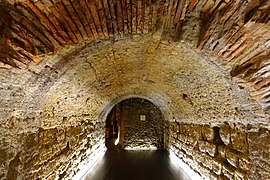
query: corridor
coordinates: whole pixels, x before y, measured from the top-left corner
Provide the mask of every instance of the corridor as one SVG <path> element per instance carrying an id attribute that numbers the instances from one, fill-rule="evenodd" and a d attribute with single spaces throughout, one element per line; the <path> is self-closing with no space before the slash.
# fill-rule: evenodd
<path id="1" fill-rule="evenodd" d="M 84 176 L 83 180 L 190 180 L 190 178 L 184 173 L 182 169 L 176 167 L 170 160 L 168 152 L 164 150 L 140 151 L 127 151 L 115 149 L 113 150 L 108 150 L 105 154 L 89 172 Z"/>

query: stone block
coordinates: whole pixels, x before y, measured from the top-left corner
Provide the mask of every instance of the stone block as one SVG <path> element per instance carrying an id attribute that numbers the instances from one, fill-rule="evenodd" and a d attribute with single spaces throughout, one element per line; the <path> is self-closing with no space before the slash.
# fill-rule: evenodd
<path id="1" fill-rule="evenodd" d="M 208 142 L 206 142 L 205 148 L 206 146 L 206 151 L 210 156 L 214 157 L 216 152 L 216 145 Z"/>
<path id="2" fill-rule="evenodd" d="M 203 125 L 201 129 L 203 139 L 208 140 L 206 141 L 213 142 L 214 140 L 214 130 L 211 126 L 210 128 L 210 125 Z"/>
<path id="3" fill-rule="evenodd" d="M 214 157 L 216 150 L 216 145 L 213 144 L 205 141 L 200 141 L 198 142 L 199 146 L 199 150 L 202 152 L 205 152 L 209 154 L 210 156 Z"/>
<path id="4" fill-rule="evenodd" d="M 245 132 L 238 131 L 235 129 L 231 129 L 231 141 L 233 148 L 245 154 L 249 153 L 248 152 L 248 148 L 247 135 Z"/>
<path id="5" fill-rule="evenodd" d="M 213 180 L 219 180 L 220 179 L 219 176 L 212 172 L 211 173 L 210 179 Z"/>
<path id="6" fill-rule="evenodd" d="M 188 146 L 187 154 L 191 156 L 192 156 L 194 149 L 192 146 Z"/>
<path id="7" fill-rule="evenodd" d="M 180 159 L 184 159 L 186 157 L 183 155 L 186 155 L 182 152 L 180 150 L 178 154 L 177 152 L 177 154 Z"/>
<path id="8" fill-rule="evenodd" d="M 190 124 L 186 124 L 182 123 L 181 125 L 180 123 L 180 133 L 182 133 L 188 136 L 190 133 L 190 129 L 191 125 Z"/>
<path id="9" fill-rule="evenodd" d="M 183 150 L 187 153 L 185 154 L 192 155 L 193 153 L 193 147 L 189 145 L 185 144 L 182 145 L 182 150 Z"/>
<path id="10" fill-rule="evenodd" d="M 91 124 L 89 123 L 84 126 L 85 132 L 89 134 L 90 133 L 94 131 L 94 126 Z"/>
<path id="11" fill-rule="evenodd" d="M 222 163 L 222 173 L 226 178 L 230 179 L 234 179 L 234 177 L 235 169 L 230 165 L 226 163 Z"/>
<path id="12" fill-rule="evenodd" d="M 66 136 L 69 137 L 75 137 L 81 134 L 82 132 L 82 128 L 78 126 L 79 127 L 73 126 L 75 127 L 68 127 L 68 129 L 66 131 Z"/>
<path id="13" fill-rule="evenodd" d="M 66 149 L 67 143 L 66 142 L 62 142 L 60 143 L 54 144 L 52 147 L 54 153 L 58 153 L 61 152 L 65 147 Z"/>
<path id="14" fill-rule="evenodd" d="M 239 156 L 237 152 L 231 149 L 226 149 L 226 157 L 228 162 L 233 166 L 237 168 L 239 163 Z"/>
<path id="15" fill-rule="evenodd" d="M 201 125 L 199 125 L 193 124 L 192 126 L 191 124 L 190 131 L 190 136 L 194 137 L 196 140 L 197 138 L 197 140 L 202 138 L 201 135 Z"/>
<path id="16" fill-rule="evenodd" d="M 170 141 L 171 145 L 174 149 L 178 149 L 179 148 L 179 144 L 178 140 L 172 139 L 172 141 Z"/>
<path id="17" fill-rule="evenodd" d="M 198 141 L 199 149 L 201 152 L 205 153 L 206 151 L 206 141 Z"/>
<path id="18" fill-rule="evenodd" d="M 178 137 L 177 137 L 179 141 L 181 141 L 183 143 L 187 142 L 186 141 L 186 136 L 183 134 L 178 134 Z"/>
<path id="19" fill-rule="evenodd" d="M 173 134 L 172 132 L 172 136 L 175 140 L 176 139 L 178 138 L 178 135 L 175 131 Z"/>
<path id="20" fill-rule="evenodd" d="M 235 180 L 247 180 L 248 178 L 247 177 L 247 173 L 244 171 L 235 170 Z"/>
<path id="21" fill-rule="evenodd" d="M 263 153 L 263 150 L 269 150 L 270 148 L 270 143 L 266 143 L 266 142 L 270 142 L 270 131 L 262 128 L 258 131 L 248 132 L 247 135 L 247 139 L 249 146 L 249 154 L 254 154 L 261 155 L 263 154 L 266 159 L 267 157 L 267 160 L 270 160 L 268 155 L 269 155 L 270 152 L 268 151 L 264 151 L 267 153 Z M 261 151 L 258 151 L 259 150 Z"/>
<path id="22" fill-rule="evenodd" d="M 242 169 L 246 171 L 250 171 L 252 169 L 252 165 L 251 160 L 247 157 L 240 156 L 239 159 L 239 167 Z"/>
<path id="23" fill-rule="evenodd" d="M 195 137 L 189 136 L 187 136 L 186 139 L 186 143 L 189 145 L 194 146 L 196 142 L 197 141 Z"/>
<path id="24" fill-rule="evenodd" d="M 174 133 L 175 132 L 175 128 L 176 122 L 170 122 L 169 127 L 170 132 Z"/>
<path id="25" fill-rule="evenodd" d="M 226 159 L 226 146 L 222 145 L 221 145 L 217 147 L 218 155 L 223 158 Z"/>
<path id="26" fill-rule="evenodd" d="M 49 145 L 56 144 L 57 142 L 57 129 L 55 128 L 51 129 L 39 129 L 39 140 L 38 142 L 43 145 Z"/>
<path id="27" fill-rule="evenodd" d="M 184 143 L 180 142 L 182 141 L 177 140 L 176 143 L 176 147 L 179 149 L 181 149 Z"/>
<path id="28" fill-rule="evenodd" d="M 43 147 L 45 148 L 41 148 L 39 151 L 39 157 L 41 161 L 41 162 L 46 161 L 52 157 L 53 155 L 53 151 L 51 147 Z"/>
<path id="29" fill-rule="evenodd" d="M 210 175 L 211 177 L 211 172 L 208 168 L 201 164 L 201 165 L 198 166 L 198 169 L 202 177 L 205 178 L 209 179 Z"/>
<path id="30" fill-rule="evenodd" d="M 214 159 L 212 162 L 212 170 L 216 175 L 220 175 L 221 173 L 222 167 L 222 163 L 217 160 Z"/>
<path id="31" fill-rule="evenodd" d="M 230 138 L 231 134 L 230 136 L 231 129 L 230 125 L 227 123 L 225 123 L 221 125 L 220 128 L 220 135 L 221 139 L 225 145 L 229 145 L 231 142 L 231 136 Z"/>
<path id="32" fill-rule="evenodd" d="M 202 163 L 204 160 L 204 155 L 201 154 L 204 154 L 199 151 L 194 150 L 193 153 L 193 157 L 194 161 L 196 161 L 200 163 Z"/>
<path id="33" fill-rule="evenodd" d="M 198 174 L 199 170 L 200 163 L 199 163 L 195 161 L 193 161 L 194 165 L 193 167 L 192 165 L 192 169 L 193 171 L 199 175 L 200 174 Z"/>
<path id="34" fill-rule="evenodd" d="M 170 133 L 169 140 L 171 143 L 175 142 L 175 140 L 171 134 Z M 91 138 L 91 137 L 90 136 L 90 138 Z"/>
<path id="35" fill-rule="evenodd" d="M 209 169 L 212 169 L 212 165 L 214 160 L 213 158 L 206 154 L 202 153 L 202 156 L 204 156 L 204 162 L 203 160 L 202 164 Z"/>
<path id="36" fill-rule="evenodd" d="M 65 131 L 63 130 L 58 130 L 57 135 L 57 140 L 58 142 L 63 141 L 64 141 L 66 136 L 65 135 Z"/>
<path id="37" fill-rule="evenodd" d="M 190 166 L 192 167 L 194 165 L 192 156 L 188 155 L 186 155 L 186 157 L 184 161 Z"/>

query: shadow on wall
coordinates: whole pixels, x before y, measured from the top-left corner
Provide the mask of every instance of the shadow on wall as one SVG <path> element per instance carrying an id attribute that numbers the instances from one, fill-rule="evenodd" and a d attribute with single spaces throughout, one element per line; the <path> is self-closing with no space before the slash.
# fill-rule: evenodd
<path id="1" fill-rule="evenodd" d="M 160 149 L 164 148 L 164 119 L 162 114 L 160 110 L 153 104 L 149 101 L 144 99 L 138 98 L 133 98 L 129 99 L 126 99 L 115 105 L 108 115 L 106 121 L 106 144 L 107 148 L 115 148 L 115 145 L 122 148 L 127 149 Z"/>

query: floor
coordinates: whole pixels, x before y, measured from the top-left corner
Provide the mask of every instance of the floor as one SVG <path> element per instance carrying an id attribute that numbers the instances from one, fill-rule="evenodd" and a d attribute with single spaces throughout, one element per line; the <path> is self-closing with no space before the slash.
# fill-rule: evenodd
<path id="1" fill-rule="evenodd" d="M 182 169 L 175 167 L 170 160 L 168 154 L 165 150 L 149 151 L 127 151 L 116 149 L 111 149 L 106 152 L 103 158 L 100 159 L 92 170 L 90 171 L 84 176 L 83 180 L 190 180 L 190 178 L 184 173 Z"/>

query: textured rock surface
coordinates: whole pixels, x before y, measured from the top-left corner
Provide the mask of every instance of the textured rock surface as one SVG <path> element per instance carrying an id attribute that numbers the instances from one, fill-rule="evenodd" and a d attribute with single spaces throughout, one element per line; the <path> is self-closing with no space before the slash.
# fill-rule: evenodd
<path id="1" fill-rule="evenodd" d="M 207 127 L 215 132 L 213 141 L 210 141 L 204 138 L 205 134 L 205 125 L 193 124 L 189 124 L 181 122 L 170 122 L 169 139 L 169 148 L 173 150 L 177 155 L 193 169 L 194 169 L 200 174 L 207 179 L 211 177 L 211 179 L 219 177 L 225 179 L 264 179 L 269 177 L 269 164 L 270 160 L 269 143 L 266 143 L 270 140 L 269 131 L 265 128 L 253 129 L 257 127 L 250 125 L 246 126 L 240 125 L 230 125 L 227 123 L 212 127 Z M 238 135 L 237 141 L 233 140 L 226 144 L 224 142 L 221 137 L 221 133 L 227 131 L 229 139 L 234 139 L 236 131 Z M 180 128 L 180 130 L 183 126 L 191 130 L 195 129 L 196 134 L 190 134 L 185 131 L 178 131 L 174 129 Z M 201 128 L 201 132 L 197 130 Z"/>
<path id="2" fill-rule="evenodd" d="M 140 97 L 150 101 L 159 107 L 164 116 L 164 120 L 168 122 L 185 122 L 186 124 L 171 127 L 165 130 L 165 144 L 167 148 L 172 148 L 173 139 L 177 139 L 175 145 L 181 147 L 179 155 L 189 162 L 194 164 L 194 168 L 206 175 L 219 174 L 229 177 L 234 176 L 232 169 L 236 166 L 249 167 L 249 163 L 252 157 L 251 164 L 264 164 L 252 172 L 262 172 L 266 174 L 261 176 L 266 177 L 268 162 L 256 157 L 262 157 L 267 156 L 267 151 L 259 151 L 257 144 L 250 144 L 247 152 L 242 141 L 247 142 L 258 138 L 251 133 L 247 135 L 243 134 L 241 129 L 234 128 L 219 132 L 234 133 L 215 139 L 217 130 L 212 130 L 213 124 L 218 126 L 224 122 L 233 123 L 241 123 L 244 127 L 249 124 L 253 127 L 260 126 L 265 128 L 262 137 L 267 139 L 267 132 L 268 121 L 261 121 L 264 112 L 259 105 L 247 98 L 247 89 L 240 89 L 228 76 L 229 72 L 214 64 L 212 60 L 203 54 L 192 51 L 190 47 L 182 43 L 160 38 L 157 34 L 153 36 L 149 35 L 115 39 L 85 43 L 64 50 L 53 56 L 45 57 L 46 61 L 24 70 L 12 69 L 0 69 L 0 91 L 1 95 L 0 108 L 1 118 L 0 129 L 1 177 L 28 179 L 44 178 L 51 179 L 73 176 L 83 163 L 95 153 L 103 148 L 105 135 L 105 119 L 111 108 L 120 101 L 132 97 Z M 215 158 L 217 154 L 217 146 L 224 137 L 229 140 L 221 146 L 227 145 L 223 154 L 224 158 L 231 157 L 224 165 L 219 161 L 215 164 Z M 206 164 L 196 164 L 193 153 L 199 151 L 199 159 Z M 243 138 L 238 140 L 234 138 L 239 132 Z M 204 128 L 194 125 L 190 129 L 190 124 L 196 124 L 202 124 Z M 241 176 L 242 168 L 236 174 Z M 199 150 L 194 152 L 193 145 Z M 198 142 L 193 136 L 200 138 Z M 227 151 L 228 147 L 233 152 Z M 240 155 L 245 155 L 243 160 Z M 219 169 L 221 165 L 225 168 Z"/>
<path id="3" fill-rule="evenodd" d="M 121 119 L 123 122 L 123 127 L 124 132 L 123 135 L 123 148 L 135 149 L 144 148 L 164 148 L 164 131 L 165 125 L 164 120 L 160 111 L 155 105 L 148 101 L 136 98 L 132 99 L 129 99 L 122 102 L 122 115 Z M 141 120 L 141 115 L 145 115 L 145 119 Z"/>
<path id="4" fill-rule="evenodd" d="M 211 0 L 143 0 L 123 0 L 119 1 L 105 0 L 80 0 L 76 1 L 60 0 L 43 1 L 41 0 L 2 0 L 0 4 L 0 68 L 7 68 L 15 67 L 20 68 L 28 68 L 29 63 L 33 62 L 37 63 L 43 60 L 40 56 L 58 52 L 64 47 L 73 44 L 77 44 L 86 40 L 106 39 L 120 35 L 141 34 L 146 34 L 157 30 L 161 30 L 163 34 L 172 34 L 173 39 L 177 41 L 182 41 L 215 57 L 215 61 L 228 66 L 231 76 L 235 78 L 241 87 L 246 86 L 250 88 L 250 95 L 252 99 L 260 102 L 266 112 L 270 113 L 270 93 L 269 82 L 270 70 L 269 51 L 270 43 L 269 22 L 270 18 L 269 13 L 270 5 L 269 1 L 247 0 L 236 1 L 228 0 L 219 0 L 215 1 Z"/>
<path id="5" fill-rule="evenodd" d="M 270 116 L 270 64 L 269 1 L 247 0 L 236 1 L 228 0 L 143 0 L 121 0 L 117 1 L 103 0 L 77 1 L 59 0 L 44 1 L 38 0 L 1 0 L 0 6 L 0 178 L 17 179 L 35 179 L 40 178 L 55 179 L 73 175 L 79 169 L 78 164 L 83 164 L 83 159 L 90 158 L 104 146 L 104 124 L 106 116 L 113 105 L 129 97 L 139 97 L 147 99 L 157 105 L 164 115 L 165 122 L 179 123 L 165 130 L 165 145 L 171 149 L 177 148 L 176 153 L 199 172 L 213 179 L 224 178 L 242 179 L 246 176 L 251 179 L 269 179 L 269 146 L 265 142 L 269 142 Z M 153 38 L 146 34 L 156 32 Z M 190 49 L 200 50 L 199 54 Z M 164 39 L 159 39 L 161 33 Z M 122 36 L 131 36 L 126 39 Z M 24 69 L 19 70 L 11 67 Z"/>

